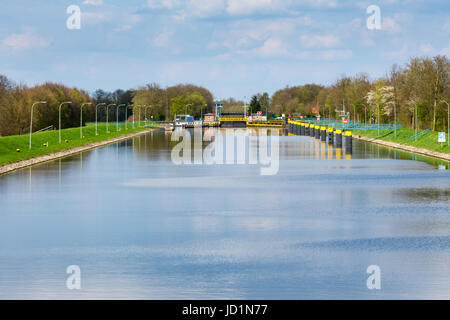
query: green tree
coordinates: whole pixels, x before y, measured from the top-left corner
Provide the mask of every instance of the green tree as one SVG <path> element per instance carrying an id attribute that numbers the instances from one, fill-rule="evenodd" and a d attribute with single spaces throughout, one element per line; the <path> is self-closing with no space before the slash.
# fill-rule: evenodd
<path id="1" fill-rule="evenodd" d="M 249 112 L 250 114 L 257 113 L 259 111 L 261 111 L 261 104 L 259 99 L 257 95 L 253 95 L 255 96 L 252 96 L 249 107 Z"/>

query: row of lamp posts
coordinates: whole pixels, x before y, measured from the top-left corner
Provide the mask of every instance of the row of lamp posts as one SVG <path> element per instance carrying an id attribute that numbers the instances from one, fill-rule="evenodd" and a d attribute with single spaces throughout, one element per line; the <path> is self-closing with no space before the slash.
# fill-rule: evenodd
<path id="1" fill-rule="evenodd" d="M 107 105 L 106 103 L 98 103 L 95 108 L 95 129 L 96 137 L 98 134 L 98 107 L 102 106 L 106 106 L 106 130 L 109 134 L 108 127 L 109 120 L 108 117 L 108 113 L 109 108 L 117 105 L 115 104 L 111 104 Z M 29 145 L 29 149 L 31 149 L 32 134 L 33 116 L 33 112 L 35 105 L 42 104 L 47 104 L 47 101 L 38 101 L 33 103 L 31 109 L 30 126 Z M 119 108 L 123 106 L 125 109 L 125 127 L 127 130 L 127 113 L 129 105 L 121 104 L 117 106 L 116 111 L 116 129 L 118 132 L 119 126 L 118 120 L 119 116 Z M 59 104 L 59 142 L 61 145 L 61 109 L 63 105 L 68 104 L 72 104 L 71 100 Z M 83 137 L 82 124 L 82 113 L 84 105 L 92 105 L 92 103 L 83 103 L 80 108 L 80 139 L 84 138 Z M 142 105 L 137 106 L 139 109 L 139 127 L 141 127 L 141 108 L 144 107 L 145 118 L 146 116 L 146 109 L 152 106 Z M 133 115 L 133 126 L 135 122 Z"/>

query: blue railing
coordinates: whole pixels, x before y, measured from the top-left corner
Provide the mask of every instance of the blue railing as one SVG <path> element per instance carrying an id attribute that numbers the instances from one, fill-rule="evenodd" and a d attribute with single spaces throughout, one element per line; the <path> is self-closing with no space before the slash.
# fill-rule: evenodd
<path id="1" fill-rule="evenodd" d="M 410 141 L 414 141 L 424 136 L 429 133 L 430 133 L 430 129 L 425 129 L 427 130 L 424 130 L 410 137 Z"/>

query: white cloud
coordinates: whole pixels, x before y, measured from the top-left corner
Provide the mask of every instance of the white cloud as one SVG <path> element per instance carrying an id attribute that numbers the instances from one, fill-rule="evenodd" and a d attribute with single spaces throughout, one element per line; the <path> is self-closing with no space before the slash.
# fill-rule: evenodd
<path id="1" fill-rule="evenodd" d="M 310 17 L 304 15 L 304 17 L 255 20 L 246 19 L 229 23 L 224 27 L 217 28 L 213 33 L 214 42 L 210 43 L 209 47 L 213 49 L 224 47 L 231 50 L 246 50 L 262 46 L 268 39 L 283 39 L 285 40 L 290 37 L 295 36 L 299 28 L 312 25 L 313 23 Z"/>
<path id="2" fill-rule="evenodd" d="M 112 20 L 113 15 L 111 14 L 107 14 L 104 12 L 87 12 L 83 11 L 81 12 L 82 22 L 84 24 L 95 24 L 103 22 L 107 20 Z"/>
<path id="3" fill-rule="evenodd" d="M 86 5 L 99 6 L 103 5 L 103 0 L 86 0 L 82 3 Z"/>
<path id="4" fill-rule="evenodd" d="M 434 51 L 434 50 L 433 46 L 429 43 L 424 43 L 426 44 L 421 44 L 419 47 L 419 49 L 422 53 L 427 54 L 428 54 Z"/>
<path id="5" fill-rule="evenodd" d="M 292 13 L 306 7 L 333 8 L 338 5 L 338 0 L 188 0 L 184 1 L 178 0 L 147 0 L 147 7 L 156 10 L 176 10 L 173 17 L 179 20 L 184 20 L 190 17 L 198 17 L 202 18 L 222 15 L 227 14 L 235 16 L 238 15 L 248 15 L 258 13 L 280 13 L 278 12 Z"/>
<path id="6" fill-rule="evenodd" d="M 352 50 L 346 49 L 342 49 L 344 50 L 325 50 L 319 53 L 319 57 L 324 60 L 340 60 L 352 58 L 353 54 Z"/>
<path id="7" fill-rule="evenodd" d="M 242 15 L 249 14 L 257 12 L 271 12 L 288 11 L 297 8 L 306 7 L 333 8 L 338 5 L 338 0 L 227 0 L 226 10 L 229 14 L 236 15 Z"/>
<path id="8" fill-rule="evenodd" d="M 450 33 L 450 19 L 447 19 L 447 20 L 443 26 L 443 31 L 447 33 Z"/>
<path id="9" fill-rule="evenodd" d="M 181 1 L 179 0 L 148 0 L 147 3 L 148 7 L 151 9 L 162 9 L 171 10 L 176 8 L 180 6 L 181 5 Z"/>
<path id="10" fill-rule="evenodd" d="M 332 48 L 337 46 L 341 43 L 339 37 L 331 34 L 323 35 L 310 35 L 306 34 L 301 36 L 301 41 L 303 45 L 307 48 Z"/>
<path id="11" fill-rule="evenodd" d="M 279 5 L 278 1 L 272 0 L 228 0 L 227 2 L 226 11 L 231 14 L 247 14 L 252 13 L 256 11 L 261 11 L 272 10 Z"/>
<path id="12" fill-rule="evenodd" d="M 155 46 L 160 47 L 169 47 L 172 41 L 172 38 L 174 34 L 174 32 L 168 31 L 167 30 L 160 33 L 156 36 L 153 38 L 152 42 Z"/>
<path id="13" fill-rule="evenodd" d="M 396 14 L 392 17 L 382 17 L 382 30 L 384 30 L 391 33 L 398 33 L 402 32 L 407 29 L 407 25 L 410 24 L 413 18 L 411 14 L 405 13 L 398 13 L 400 14 Z"/>
<path id="14" fill-rule="evenodd" d="M 383 19 L 382 20 L 382 30 L 389 31 L 387 32 L 397 33 L 401 31 L 401 27 L 399 25 L 393 18 L 387 17 Z"/>
<path id="15" fill-rule="evenodd" d="M 29 49 L 38 48 L 42 48 L 47 47 L 51 45 L 50 41 L 38 35 L 34 30 L 30 28 L 26 28 L 23 33 L 13 34 L 5 38 L 2 43 L 4 47 L 17 51 L 25 50 Z"/>
<path id="16" fill-rule="evenodd" d="M 191 16 L 203 17 L 207 17 L 207 16 L 219 14 L 223 12 L 225 8 L 225 4 L 224 0 L 189 0 L 186 5 L 188 11 Z"/>
<path id="17" fill-rule="evenodd" d="M 266 57 L 270 57 L 285 56 L 289 55 L 289 51 L 285 43 L 284 43 L 279 39 L 270 38 L 265 41 L 263 45 L 257 48 L 252 50 L 251 53 L 253 53 L 259 56 Z"/>
<path id="18" fill-rule="evenodd" d="M 447 55 L 445 56 L 450 57 L 450 42 L 448 42 L 446 47 L 443 48 L 440 53 L 442 55 Z"/>
<path id="19" fill-rule="evenodd" d="M 133 26 L 128 24 L 126 25 L 125 25 L 118 27 L 112 30 L 115 32 L 119 32 L 128 31 L 134 28 L 133 27 Z"/>

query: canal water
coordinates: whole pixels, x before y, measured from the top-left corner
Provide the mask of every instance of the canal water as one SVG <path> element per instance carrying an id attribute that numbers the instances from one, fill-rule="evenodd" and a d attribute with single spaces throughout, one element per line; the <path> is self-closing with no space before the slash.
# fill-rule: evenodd
<path id="1" fill-rule="evenodd" d="M 280 131 L 278 172 L 273 175 L 261 175 L 261 164 L 175 164 L 172 150 L 178 143 L 171 141 L 171 133 L 155 131 L 148 134 L 66 158 L 23 169 L 0 177 L 0 299 L 92 299 L 96 298 L 133 299 L 369 299 L 450 298 L 450 168 L 447 162 L 421 157 L 354 140 L 352 153 L 331 147 L 310 137 L 290 136 Z M 81 290 L 67 289 L 67 268 L 74 265 L 81 269 Z M 367 267 L 379 266 L 381 290 L 369 290 Z M 217 137 L 219 129 L 208 129 L 204 136 Z M 247 135 L 258 138 L 260 130 L 248 130 Z"/>

